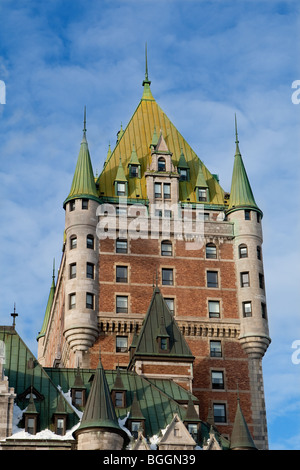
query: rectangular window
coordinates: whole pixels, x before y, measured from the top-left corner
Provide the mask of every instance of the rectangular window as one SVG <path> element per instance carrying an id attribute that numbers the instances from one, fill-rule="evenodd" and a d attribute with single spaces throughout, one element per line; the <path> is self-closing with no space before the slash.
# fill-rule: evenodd
<path id="1" fill-rule="evenodd" d="M 250 220 L 251 218 L 251 212 L 250 210 L 246 210 L 244 211 L 245 219 L 246 220 Z"/>
<path id="2" fill-rule="evenodd" d="M 174 315 L 175 311 L 174 299 L 172 298 L 166 298 L 164 299 L 171 313 Z"/>
<path id="3" fill-rule="evenodd" d="M 221 341 L 210 341 L 210 357 L 222 357 Z"/>
<path id="4" fill-rule="evenodd" d="M 94 237 L 91 235 L 87 235 L 87 248 L 92 249 L 94 249 Z"/>
<path id="5" fill-rule="evenodd" d="M 117 182 L 117 196 L 125 196 L 126 194 L 126 183 L 121 182 Z"/>
<path id="6" fill-rule="evenodd" d="M 70 239 L 70 249 L 74 249 L 77 248 L 77 238 L 78 237 L 74 236 Z"/>
<path id="7" fill-rule="evenodd" d="M 213 406 L 214 418 L 214 422 L 217 423 L 225 423 L 226 421 L 226 408 L 225 404 L 214 404 Z"/>
<path id="8" fill-rule="evenodd" d="M 214 271 L 207 271 L 207 287 L 216 288 L 218 287 L 218 272 Z"/>
<path id="9" fill-rule="evenodd" d="M 127 240 L 125 239 L 117 239 L 116 242 L 116 253 L 127 253 L 128 247 Z"/>
<path id="10" fill-rule="evenodd" d="M 126 296 L 117 296 L 116 299 L 116 313 L 128 313 L 128 297 Z"/>
<path id="11" fill-rule="evenodd" d="M 164 195 L 164 199 L 171 199 L 171 185 L 166 183 L 163 185 Z"/>
<path id="12" fill-rule="evenodd" d="M 248 287 L 250 286 L 249 273 L 250 272 L 243 272 L 240 274 L 241 282 L 241 287 Z"/>
<path id="13" fill-rule="evenodd" d="M 73 200 L 74 201 L 70 201 L 69 205 L 69 209 L 70 211 L 74 211 L 75 209 L 75 201 Z"/>
<path id="14" fill-rule="evenodd" d="M 62 418 L 57 418 L 56 423 L 56 434 L 60 435 L 64 435 L 64 429 L 65 425 L 64 427 L 65 420 Z"/>
<path id="15" fill-rule="evenodd" d="M 93 309 L 94 309 L 94 295 L 90 293 L 86 293 L 86 308 Z"/>
<path id="16" fill-rule="evenodd" d="M 136 165 L 131 165 L 130 168 L 130 176 L 133 177 L 138 177 L 139 175 L 138 166 Z"/>
<path id="17" fill-rule="evenodd" d="M 182 169 L 184 168 L 180 169 L 180 181 L 187 181 L 187 169 Z"/>
<path id="18" fill-rule="evenodd" d="M 94 264 L 90 263 L 87 263 L 86 268 L 86 277 L 90 279 L 94 279 Z"/>
<path id="19" fill-rule="evenodd" d="M 76 295 L 77 294 L 73 293 L 69 295 L 69 309 L 73 309 L 76 308 Z"/>
<path id="20" fill-rule="evenodd" d="M 207 201 L 207 189 L 205 188 L 198 188 L 198 200 L 201 201 Z"/>
<path id="21" fill-rule="evenodd" d="M 266 319 L 267 318 L 266 305 L 265 303 L 261 303 L 261 308 L 262 318 Z"/>
<path id="22" fill-rule="evenodd" d="M 246 317 L 251 317 L 252 315 L 252 306 L 251 301 L 246 301 L 248 302 L 243 302 L 243 316 Z"/>
<path id="23" fill-rule="evenodd" d="M 259 274 L 259 287 L 262 289 L 264 289 L 264 275 L 260 273 Z"/>
<path id="24" fill-rule="evenodd" d="M 156 209 L 155 212 L 155 217 L 162 218 L 162 210 Z"/>
<path id="25" fill-rule="evenodd" d="M 168 241 L 163 241 L 161 244 L 161 255 L 164 256 L 172 256 L 172 242 Z"/>
<path id="26" fill-rule="evenodd" d="M 126 337 L 117 336 L 116 339 L 116 352 L 127 352 L 128 348 L 128 338 Z"/>
<path id="27" fill-rule="evenodd" d="M 209 317 L 212 318 L 219 318 L 220 316 L 220 302 L 218 301 L 210 300 L 209 302 L 208 300 L 209 313 Z"/>
<path id="28" fill-rule="evenodd" d="M 155 198 L 161 198 L 162 196 L 162 194 L 161 183 L 155 183 Z"/>
<path id="29" fill-rule="evenodd" d="M 173 269 L 162 268 L 162 284 L 165 285 L 173 285 Z"/>
<path id="30" fill-rule="evenodd" d="M 116 282 L 123 283 L 127 283 L 128 281 L 128 267 L 126 266 L 117 266 L 116 269 Z"/>
<path id="31" fill-rule="evenodd" d="M 88 208 L 88 199 L 82 199 L 82 208 L 83 210 L 87 210 Z"/>
<path id="32" fill-rule="evenodd" d="M 223 372 L 221 371 L 212 371 L 211 375 L 212 383 L 212 388 L 215 389 L 224 389 L 224 381 Z"/>
<path id="33" fill-rule="evenodd" d="M 70 264 L 69 278 L 72 279 L 76 278 L 76 263 L 74 263 Z"/>

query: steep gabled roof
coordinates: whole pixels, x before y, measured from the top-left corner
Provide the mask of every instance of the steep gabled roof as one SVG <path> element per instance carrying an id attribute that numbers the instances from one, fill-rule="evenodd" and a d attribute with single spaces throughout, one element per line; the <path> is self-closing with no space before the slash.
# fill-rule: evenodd
<path id="1" fill-rule="evenodd" d="M 161 293 L 159 288 L 156 286 L 153 291 L 153 295 L 138 338 L 134 355 L 135 357 L 140 356 L 157 356 L 161 357 L 162 353 L 159 352 L 157 338 L 158 336 L 165 335 L 169 336 L 169 352 L 163 353 L 163 357 L 177 357 L 193 359 L 194 357 L 181 332 L 173 316 L 169 310 Z"/>
<path id="2" fill-rule="evenodd" d="M 167 116 L 162 110 L 154 98 L 150 89 L 150 81 L 148 77 L 148 70 L 146 69 L 145 79 L 143 83 L 143 95 L 133 115 L 111 153 L 107 158 L 103 169 L 97 181 L 101 196 L 111 198 L 115 197 L 114 184 L 121 158 L 126 178 L 130 180 L 128 167 L 134 146 L 138 160 L 141 166 L 141 178 L 133 184 L 128 187 L 128 199 L 147 200 L 146 179 L 144 175 L 151 163 L 151 152 L 150 147 L 158 143 L 158 134 L 163 135 L 168 149 L 172 155 L 173 164 L 177 166 L 182 159 L 181 155 L 184 153 L 186 164 L 190 171 L 190 180 L 179 187 L 179 199 L 183 202 L 197 203 L 195 188 L 199 166 L 201 165 L 204 179 L 208 187 L 211 196 L 208 204 L 215 204 L 224 206 L 224 191 L 216 180 Z"/>

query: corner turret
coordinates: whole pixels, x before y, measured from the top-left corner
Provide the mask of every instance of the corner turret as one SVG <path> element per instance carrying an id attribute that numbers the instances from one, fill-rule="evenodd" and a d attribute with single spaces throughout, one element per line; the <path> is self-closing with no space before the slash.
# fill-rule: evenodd
<path id="1" fill-rule="evenodd" d="M 82 354 L 90 348 L 98 336 L 97 312 L 98 308 L 98 254 L 99 250 L 96 232 L 97 220 L 96 213 L 99 202 L 86 136 L 86 110 L 84 116 L 84 123 L 83 136 L 70 192 L 64 203 L 64 207 L 66 212 L 65 221 L 66 247 L 65 292 L 65 322 L 64 335 L 70 348 L 75 354 L 75 363 L 82 363 L 83 358 Z"/>

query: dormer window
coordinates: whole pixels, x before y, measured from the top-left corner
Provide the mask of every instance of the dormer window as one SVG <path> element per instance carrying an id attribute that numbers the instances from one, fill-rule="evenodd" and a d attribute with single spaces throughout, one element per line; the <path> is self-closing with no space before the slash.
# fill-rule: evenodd
<path id="1" fill-rule="evenodd" d="M 139 167 L 140 166 L 136 165 L 131 164 L 130 167 L 130 177 L 133 177 L 138 178 L 139 176 Z"/>
<path id="2" fill-rule="evenodd" d="M 207 201 L 208 200 L 207 193 L 207 188 L 200 188 L 199 186 L 198 191 L 198 201 L 203 202 Z"/>
<path id="3" fill-rule="evenodd" d="M 117 196 L 125 196 L 126 194 L 126 183 L 124 182 L 125 183 L 121 182 L 118 182 L 117 185 Z"/>
<path id="4" fill-rule="evenodd" d="M 165 337 L 167 338 L 164 338 L 162 337 L 158 339 L 159 343 L 159 346 L 160 352 L 168 352 L 169 348 L 169 338 Z"/>
<path id="5" fill-rule="evenodd" d="M 71 391 L 72 405 L 73 405 L 77 407 L 83 407 L 85 404 L 86 389 L 84 388 L 72 388 Z"/>
<path id="6" fill-rule="evenodd" d="M 188 170 L 184 168 L 180 168 L 182 169 L 179 169 L 180 177 L 180 181 L 188 181 Z"/>
<path id="7" fill-rule="evenodd" d="M 165 172 L 166 170 L 166 163 L 165 158 L 161 157 L 159 158 L 158 159 L 158 171 L 161 172 Z"/>

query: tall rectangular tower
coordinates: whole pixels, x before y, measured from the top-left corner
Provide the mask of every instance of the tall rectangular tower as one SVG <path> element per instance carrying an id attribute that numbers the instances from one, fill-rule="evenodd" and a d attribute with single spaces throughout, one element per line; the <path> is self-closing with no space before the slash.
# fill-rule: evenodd
<path id="1" fill-rule="evenodd" d="M 100 350 L 104 368 L 126 367 L 153 380 L 163 376 L 178 383 L 198 397 L 201 419 L 214 423 L 225 436 L 230 436 L 238 399 L 258 449 L 268 447 L 261 361 L 270 342 L 268 325 L 262 255 L 262 213 L 255 201 L 240 152 L 236 128 L 236 146 L 231 191 L 226 193 L 220 185 L 218 177 L 210 172 L 153 98 L 146 69 L 142 97 L 127 127 L 119 131 L 115 148 L 109 150 L 100 177 L 94 178 L 86 136 L 85 125 L 78 159 L 70 192 L 64 203 L 66 218 L 64 248 L 56 286 L 51 288 L 43 325 L 38 337 L 38 358 L 42 365 L 53 367 L 96 367 Z M 175 322 L 166 325 L 165 307 Z M 155 293 L 163 299 L 157 301 Z"/>

